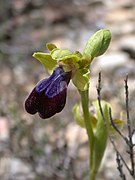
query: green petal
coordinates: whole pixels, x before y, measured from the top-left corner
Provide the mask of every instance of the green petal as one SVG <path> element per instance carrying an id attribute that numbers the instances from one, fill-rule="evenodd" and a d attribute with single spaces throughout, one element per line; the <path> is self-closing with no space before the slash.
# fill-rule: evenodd
<path id="1" fill-rule="evenodd" d="M 57 48 L 57 46 L 56 45 L 51 43 L 47 43 L 46 46 L 48 50 L 52 51 L 52 50 Z"/>
<path id="2" fill-rule="evenodd" d="M 78 69 L 79 67 L 79 62 L 81 58 L 79 57 L 81 57 L 81 53 L 77 52 L 74 53 L 74 54 L 70 51 L 68 50 L 54 49 L 51 53 L 52 58 L 56 60 L 57 62 L 58 60 L 58 64 L 63 66 L 64 69 L 67 73 L 67 71 L 71 71 L 73 69 Z"/>
<path id="3" fill-rule="evenodd" d="M 92 56 L 92 58 L 102 55 L 107 49 L 110 43 L 111 38 L 111 34 L 109 30 L 105 29 L 100 29 L 102 30 L 97 31 L 88 41 L 84 50 L 84 54 L 87 54 Z"/>
<path id="4" fill-rule="evenodd" d="M 83 55 L 78 51 L 75 51 L 74 54 L 75 55 L 80 58 L 82 58 Z"/>
<path id="5" fill-rule="evenodd" d="M 89 67 L 92 60 L 92 59 L 91 55 L 85 54 L 84 53 L 79 63 L 80 68 L 84 68 Z"/>
<path id="6" fill-rule="evenodd" d="M 89 77 L 90 73 L 89 69 L 85 68 L 83 69 L 77 69 L 75 75 L 74 75 L 72 80 L 74 84 L 80 91 L 84 91 L 88 89 L 89 87 Z"/>
<path id="7" fill-rule="evenodd" d="M 71 54 L 72 56 L 72 52 L 66 49 L 61 49 L 55 48 L 57 49 L 53 49 L 51 52 L 51 55 L 53 59 L 58 60 L 56 61 L 67 59 Z"/>
<path id="8" fill-rule="evenodd" d="M 51 53 L 47 53 L 37 52 L 33 54 L 33 58 L 34 57 L 42 63 L 45 68 L 49 71 L 51 71 L 57 66 L 57 62 L 54 60 L 52 58 L 50 54 Z"/>
<path id="9" fill-rule="evenodd" d="M 80 66 L 79 67 L 79 62 L 80 58 L 75 55 L 69 55 L 68 57 L 64 58 L 58 62 L 60 63 L 58 64 L 62 64 L 63 66 L 64 67 L 62 68 L 67 67 L 68 70 L 69 68 L 69 71 L 74 69 L 78 69 Z"/>
<path id="10" fill-rule="evenodd" d="M 118 129 L 121 129 L 125 123 L 125 120 L 121 119 L 113 119 L 113 121 L 115 125 Z M 110 123 L 109 130 L 110 135 L 115 135 L 116 133 L 116 131 L 112 125 Z"/>
<path id="11" fill-rule="evenodd" d="M 121 119 L 115 119 L 113 120 L 115 125 L 119 128 L 122 128 L 123 124 L 125 124 L 125 120 Z"/>

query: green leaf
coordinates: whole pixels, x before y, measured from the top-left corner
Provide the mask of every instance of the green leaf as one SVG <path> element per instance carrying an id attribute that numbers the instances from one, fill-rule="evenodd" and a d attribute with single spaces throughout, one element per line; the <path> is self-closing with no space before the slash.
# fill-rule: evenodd
<path id="1" fill-rule="evenodd" d="M 98 101 L 96 101 L 93 103 L 96 111 L 97 121 L 98 119 L 97 123 L 95 135 L 95 140 L 93 148 L 92 157 L 92 162 L 91 173 L 96 172 L 97 172 L 99 168 L 105 151 L 107 143 L 108 136 L 108 132 L 106 127 L 102 116 L 99 108 Z M 107 125 L 108 124 L 109 118 L 109 104 L 104 101 L 101 101 L 101 105 L 104 116 L 106 120 Z"/>
<path id="2" fill-rule="evenodd" d="M 78 89 L 81 91 L 84 91 L 88 89 L 89 87 L 89 80 L 90 76 L 89 78 L 90 73 L 89 69 L 85 68 L 83 69 L 77 69 L 72 79 L 72 80 L 74 84 L 77 88 Z"/>
<path id="3" fill-rule="evenodd" d="M 105 29 L 100 29 L 102 30 L 97 31 L 88 41 L 84 50 L 84 54 L 87 54 L 92 56 L 92 58 L 102 55 L 107 49 L 110 43 L 111 38 L 111 34 L 109 30 Z"/>
<path id="4" fill-rule="evenodd" d="M 50 54 L 51 53 L 47 53 L 37 52 L 33 54 L 33 58 L 34 57 L 42 63 L 45 68 L 46 69 L 50 72 L 51 71 L 57 66 L 57 62 L 53 59 L 52 58 Z"/>

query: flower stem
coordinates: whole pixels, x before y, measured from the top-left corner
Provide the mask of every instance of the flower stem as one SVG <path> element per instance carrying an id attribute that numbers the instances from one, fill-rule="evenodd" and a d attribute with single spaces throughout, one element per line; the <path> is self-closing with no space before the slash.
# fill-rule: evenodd
<path id="1" fill-rule="evenodd" d="M 89 109 L 89 97 L 88 90 L 84 91 L 82 91 L 80 92 L 81 96 L 82 107 L 84 116 L 85 123 L 88 136 L 89 139 L 91 139 L 90 143 L 91 145 L 94 139 L 94 134 L 92 129 L 92 125 L 90 120 Z"/>
<path id="2" fill-rule="evenodd" d="M 80 91 L 81 99 L 82 106 L 85 123 L 86 129 L 88 135 L 89 145 L 90 154 L 89 154 L 90 174 L 90 180 L 95 180 L 96 176 L 96 173 L 95 172 L 91 172 L 91 170 L 93 162 L 93 150 L 95 139 L 94 133 L 93 132 L 92 125 L 90 120 L 89 109 L 89 91 L 87 90 L 85 91 Z"/>

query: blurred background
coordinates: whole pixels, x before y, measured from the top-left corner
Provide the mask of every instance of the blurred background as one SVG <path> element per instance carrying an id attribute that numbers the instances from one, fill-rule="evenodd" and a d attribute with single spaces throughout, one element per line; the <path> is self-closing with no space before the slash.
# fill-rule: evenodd
<path id="1" fill-rule="evenodd" d="M 38 51 L 42 51 L 46 52 L 45 43 L 50 42 L 54 43 L 61 48 L 66 48 L 73 51 L 78 50 L 82 52 L 86 42 L 93 33 L 102 28 L 110 29 L 112 36 L 112 40 L 108 51 L 102 56 L 94 60 L 91 67 L 91 82 L 90 103 L 97 98 L 96 88 L 98 80 L 98 72 L 102 71 L 102 99 L 106 100 L 111 103 L 114 110 L 114 114 L 118 118 L 121 111 L 125 109 L 125 99 L 124 80 L 127 72 L 129 76 L 128 82 L 130 94 L 130 116 L 134 126 L 135 88 L 135 0 L 70 0 L 66 1 L 62 0 L 10 0 L 0 1 L 0 179 L 3 180 L 88 180 L 88 145 L 86 132 L 75 124 L 73 119 L 72 108 L 75 103 L 80 101 L 79 95 L 71 82 L 68 89 L 68 94 L 66 106 L 62 112 L 49 119 L 45 120 L 40 119 L 38 115 L 32 116 L 26 113 L 23 106 L 25 99 L 36 83 L 43 78 L 48 76 L 41 64 L 32 57 L 33 52 Z M 98 177 L 101 180 L 120 180 L 115 159 L 115 153 L 111 144 L 109 142 L 105 155 Z M 119 138 L 115 137 L 118 148 L 125 157 L 126 148 Z M 127 156 L 126 162 L 131 164 Z"/>

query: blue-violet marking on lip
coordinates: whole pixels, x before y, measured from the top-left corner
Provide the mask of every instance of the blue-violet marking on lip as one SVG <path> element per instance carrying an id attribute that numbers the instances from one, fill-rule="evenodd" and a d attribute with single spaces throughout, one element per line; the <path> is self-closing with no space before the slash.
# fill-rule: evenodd
<path id="1" fill-rule="evenodd" d="M 61 66 L 60 66 L 55 69 L 50 77 L 46 79 L 44 79 L 37 84 L 28 97 L 25 102 L 25 108 L 28 113 L 33 114 L 37 113 L 38 112 L 40 117 L 44 119 L 52 116 L 55 114 L 60 112 L 64 108 L 66 101 L 67 87 L 71 78 L 71 72 L 65 72 Z"/>

